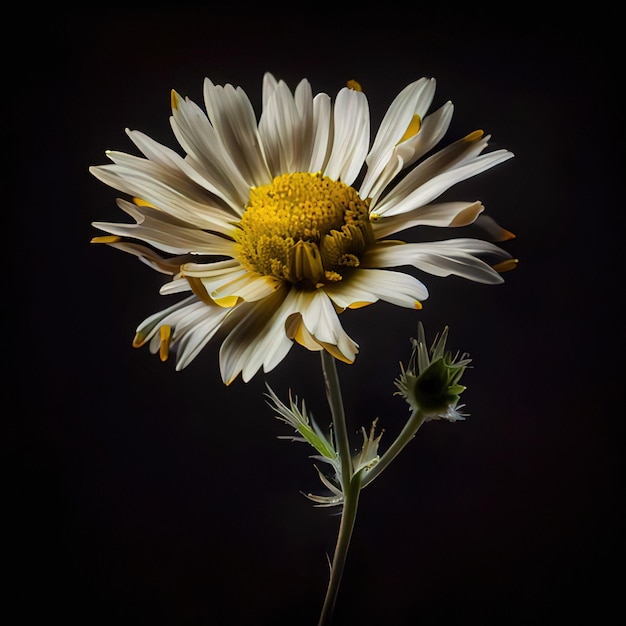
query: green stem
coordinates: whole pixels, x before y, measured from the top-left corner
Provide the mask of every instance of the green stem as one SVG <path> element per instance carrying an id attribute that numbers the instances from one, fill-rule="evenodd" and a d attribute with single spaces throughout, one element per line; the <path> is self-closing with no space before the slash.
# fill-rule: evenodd
<path id="1" fill-rule="evenodd" d="M 356 517 L 361 486 L 361 471 L 352 477 L 353 468 L 342 397 L 334 357 L 324 350 L 322 354 L 322 368 L 324 376 L 327 397 L 332 416 L 334 436 L 341 463 L 341 480 L 344 499 L 337 542 L 331 565 L 331 572 L 326 594 L 319 620 L 318 626 L 327 626 L 330 622 L 334 609 L 349 548 Z"/>
<path id="2" fill-rule="evenodd" d="M 344 493 L 346 492 L 350 482 L 352 474 L 352 461 L 343 404 L 342 396 L 334 357 L 325 350 L 322 350 L 321 357 L 327 397 L 332 416 L 334 436 L 341 462 L 342 486 Z"/>
<path id="3" fill-rule="evenodd" d="M 356 517 L 361 486 L 361 477 L 362 471 L 358 471 L 353 477 L 344 493 L 344 501 L 338 538 L 332 562 L 330 578 L 325 599 L 318 624 L 318 626 L 326 626 L 330 623 L 337 597 L 351 539 Z"/>
<path id="4" fill-rule="evenodd" d="M 414 410 L 402 431 L 376 464 L 366 473 L 362 481 L 362 488 L 372 482 L 393 460 L 416 434 L 418 430 L 424 422 L 426 417 L 419 409 Z"/>

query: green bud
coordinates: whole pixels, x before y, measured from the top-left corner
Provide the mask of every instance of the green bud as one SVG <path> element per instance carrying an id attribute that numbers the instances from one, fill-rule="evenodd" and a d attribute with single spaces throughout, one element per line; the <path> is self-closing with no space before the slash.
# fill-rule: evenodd
<path id="1" fill-rule="evenodd" d="M 467 388 L 459 383 L 465 369 L 471 360 L 465 354 L 452 357 L 451 353 L 444 350 L 448 331 L 447 327 L 435 340 L 429 351 L 426 346 L 423 327 L 420 322 L 418 333 L 418 340 L 412 339 L 413 349 L 407 368 L 395 382 L 399 390 L 398 395 L 402 395 L 413 410 L 419 410 L 427 416 L 426 420 L 439 419 L 446 419 L 453 421 L 464 419 L 459 410 L 460 395 Z"/>
<path id="2" fill-rule="evenodd" d="M 430 364 L 424 372 L 414 379 L 414 385 L 411 391 L 415 402 L 425 413 L 446 413 L 450 406 L 456 406 L 460 399 L 460 393 L 466 388 L 453 382 L 457 372 L 457 368 L 444 357 L 437 360 Z"/>

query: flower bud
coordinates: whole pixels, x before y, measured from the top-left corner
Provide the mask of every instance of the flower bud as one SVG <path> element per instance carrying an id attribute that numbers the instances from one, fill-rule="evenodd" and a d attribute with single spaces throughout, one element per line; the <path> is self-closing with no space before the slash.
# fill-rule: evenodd
<path id="1" fill-rule="evenodd" d="M 426 347 L 423 327 L 420 322 L 418 340 L 412 339 L 413 351 L 407 368 L 395 382 L 399 390 L 398 395 L 402 395 L 413 410 L 418 410 L 425 414 L 427 420 L 438 419 L 447 419 L 452 422 L 464 418 L 459 411 L 460 407 L 459 402 L 461 393 L 467 388 L 459 383 L 465 369 L 471 360 L 465 355 L 454 357 L 445 350 L 448 328 L 437 338 L 428 352 Z"/>

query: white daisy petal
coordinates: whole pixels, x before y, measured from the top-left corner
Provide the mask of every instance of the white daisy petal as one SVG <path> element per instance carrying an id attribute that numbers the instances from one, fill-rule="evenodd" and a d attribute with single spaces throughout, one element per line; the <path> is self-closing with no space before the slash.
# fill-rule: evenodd
<path id="1" fill-rule="evenodd" d="M 269 372 L 277 366 L 287 355 L 293 346 L 293 342 L 285 335 L 284 324 L 274 323 L 262 330 L 266 333 L 261 344 L 250 356 L 244 364 L 241 373 L 243 382 L 249 382 L 260 369 L 265 373 Z M 251 345 L 255 345 L 253 341 Z"/>
<path id="2" fill-rule="evenodd" d="M 273 277 L 253 274 L 246 270 L 242 269 L 232 276 L 230 280 L 221 284 L 217 285 L 215 281 L 210 281 L 206 279 L 201 279 L 211 298 L 215 300 L 219 300 L 231 297 L 237 297 L 247 301 L 256 301 L 267 297 L 273 293 L 281 287 L 282 283 Z"/>
<path id="3" fill-rule="evenodd" d="M 416 160 L 422 157 L 442 140 L 450 125 L 452 119 L 454 108 L 452 102 L 448 101 L 438 109 L 431 114 L 423 118 L 419 132 L 415 135 L 407 139 L 397 146 L 397 151 L 402 157 L 406 167 L 413 164 Z"/>
<path id="4" fill-rule="evenodd" d="M 239 167 L 241 174 L 248 182 L 250 186 L 264 184 L 270 180 L 269 170 L 264 156 L 258 131 L 253 107 L 244 91 L 240 88 L 234 89 L 230 84 L 223 87 L 214 85 L 209 79 L 205 77 L 203 89 L 205 104 L 208 116 L 224 147 L 234 164 Z"/>
<path id="5" fill-rule="evenodd" d="M 393 101 L 383 119 L 367 158 L 368 167 L 375 169 L 376 165 L 386 153 L 387 157 L 404 135 L 415 114 L 423 118 L 433 99 L 435 90 L 435 79 L 422 78 L 404 87 Z"/>
<path id="6" fill-rule="evenodd" d="M 424 100 L 424 106 L 420 110 L 427 109 L 433 99 L 435 87 L 434 79 L 423 78 L 406 86 L 394 99 L 383 119 L 375 138 L 371 149 L 367 156 L 366 161 L 368 168 L 360 192 L 367 197 L 371 195 L 370 191 L 383 170 L 385 169 L 393 155 L 396 147 L 404 135 L 418 109 L 418 102 L 420 98 Z"/>
<path id="7" fill-rule="evenodd" d="M 170 121 L 172 130 L 178 141 L 187 154 L 186 161 L 199 176 L 209 181 L 212 188 L 220 189 L 222 194 L 230 199 L 230 205 L 239 210 L 245 203 L 250 185 L 250 176 L 246 179 L 241 171 L 241 167 L 236 165 L 226 150 L 220 137 L 211 124 L 206 114 L 194 103 L 188 99 L 184 99 L 173 91 L 172 97 L 173 103 Z"/>
<path id="8" fill-rule="evenodd" d="M 243 186 L 243 180 L 239 180 L 239 189 L 232 185 L 229 176 L 233 170 L 223 156 L 219 158 L 215 157 L 216 165 L 209 170 L 198 171 L 194 166 L 194 159 L 189 157 L 185 159 L 172 150 L 160 144 L 141 132 L 127 129 L 127 135 L 149 160 L 160 165 L 170 171 L 179 173 L 178 179 L 186 177 L 221 200 L 238 215 L 241 213 L 241 206 Z M 240 176 L 233 174 L 236 181 Z"/>
<path id="9" fill-rule="evenodd" d="M 159 292 L 162 295 L 172 295 L 191 291 L 190 282 L 185 278 L 180 276 L 178 273 L 172 280 L 166 283 L 160 287 Z"/>
<path id="10" fill-rule="evenodd" d="M 376 269 L 357 269 L 345 285 L 335 284 L 327 289 L 328 295 L 339 307 L 344 308 L 350 307 L 355 308 L 363 304 L 372 302 L 378 299 L 406 308 L 417 309 L 421 308 L 420 302 L 428 298 L 428 290 L 422 283 L 413 276 L 399 272 Z"/>
<path id="11" fill-rule="evenodd" d="M 466 238 L 425 243 L 406 243 L 382 245 L 378 245 L 367 252 L 363 259 L 363 265 L 378 267 L 390 267 L 411 266 L 434 275 L 444 277 L 453 274 L 478 282 L 487 283 L 502 283 L 502 278 L 498 272 L 475 255 L 491 256 L 500 260 L 512 258 L 508 253 L 491 243 L 479 240 Z"/>
<path id="12" fill-rule="evenodd" d="M 313 108 L 314 128 L 312 142 L 313 140 L 311 159 L 309 166 L 307 170 L 311 172 L 319 172 L 324 170 L 329 156 L 332 136 L 331 131 L 331 117 L 332 111 L 330 98 L 325 94 L 318 94 L 313 101 Z"/>
<path id="13" fill-rule="evenodd" d="M 329 161 L 324 170 L 325 175 L 336 180 L 340 180 L 349 185 L 354 181 L 362 168 L 368 148 L 370 130 L 369 107 L 364 93 L 344 87 L 337 95 L 334 111 L 334 135 L 331 155 Z"/>
<path id="14" fill-rule="evenodd" d="M 337 345 L 339 340 L 343 333 L 338 321 L 337 314 L 326 293 L 320 290 L 312 292 L 303 292 L 299 294 L 303 301 L 301 314 L 305 325 L 309 331 L 318 341 Z"/>
<path id="15" fill-rule="evenodd" d="M 460 167 L 475 160 L 488 145 L 489 135 L 485 136 L 482 131 L 475 131 L 435 153 L 419 164 L 404 176 L 400 182 L 387 194 L 382 202 L 375 207 L 374 212 L 380 215 L 409 196 L 423 185 L 442 174 Z M 500 151 L 507 153 L 509 158 L 514 155 L 505 151 Z"/>
<path id="16" fill-rule="evenodd" d="M 442 173 L 428 180 L 406 195 L 400 194 L 398 188 L 395 189 L 376 206 L 375 211 L 378 215 L 392 216 L 407 212 L 430 202 L 457 183 L 474 176 L 511 158 L 513 154 L 505 150 L 500 150 L 477 157 L 468 163 Z"/>
<path id="17" fill-rule="evenodd" d="M 176 349 L 182 340 L 184 346 L 192 347 L 192 343 L 201 343 L 203 347 L 213 335 L 214 331 L 209 336 L 205 337 L 208 326 L 213 326 L 218 329 L 224 317 L 230 311 L 217 306 L 208 306 L 191 295 L 184 300 L 148 318 L 138 326 L 133 344 L 136 348 L 148 342 L 150 352 L 154 354 L 162 351 L 162 341 L 159 331 L 164 327 L 174 327 L 174 333 L 165 354 L 164 361 L 170 349 Z M 185 361 L 184 354 L 182 360 L 179 352 L 177 362 L 177 369 L 181 369 L 192 360 L 190 358 Z M 186 340 L 188 333 L 192 334 Z M 198 329 L 201 323 L 203 328 Z"/>
<path id="18" fill-rule="evenodd" d="M 263 300 L 250 304 L 241 305 L 233 312 L 227 330 L 228 334 L 219 351 L 220 368 L 224 384 L 230 384 L 240 373 L 244 382 L 250 380 L 265 363 L 265 371 L 269 371 L 286 356 L 294 343 L 284 333 L 284 322 L 290 310 L 284 306 L 286 292 L 280 291 Z"/>
<path id="19" fill-rule="evenodd" d="M 234 254 L 234 241 L 209 232 L 195 228 L 162 212 L 150 207 L 136 205 L 118 198 L 118 206 L 136 220 L 136 224 L 127 224 L 95 222 L 91 225 L 106 232 L 123 237 L 141 239 L 160 250 L 173 254 L 183 254 L 187 253 L 230 256 Z"/>
<path id="20" fill-rule="evenodd" d="M 327 288 L 326 291 L 332 301 L 339 309 L 360 308 L 379 301 L 379 296 L 374 293 L 374 286 L 369 284 L 364 280 L 359 280 L 358 275 L 355 274 L 350 281 L 340 283 Z"/>
<path id="21" fill-rule="evenodd" d="M 263 75 L 262 88 L 262 100 L 263 112 L 269 107 L 269 103 L 278 84 L 278 80 L 269 72 L 267 72 Z"/>
<path id="22" fill-rule="evenodd" d="M 273 177 L 281 173 L 293 172 L 297 140 L 293 131 L 296 125 L 297 115 L 293 96 L 284 82 L 280 81 L 275 88 L 259 121 L 259 132 L 265 151 L 271 176 Z"/>
<path id="23" fill-rule="evenodd" d="M 195 309 L 201 309 L 201 304 L 194 296 L 190 296 L 185 299 L 176 303 L 169 307 L 152 315 L 145 319 L 137 326 L 135 338 L 133 344 L 136 347 L 143 345 L 147 342 L 151 341 L 158 331 L 161 326 L 165 324 L 170 325 L 175 322 L 177 318 L 182 318 L 190 308 Z"/>
<path id="24" fill-rule="evenodd" d="M 293 345 L 291 338 L 286 334 L 285 329 L 286 319 L 293 310 L 293 303 L 288 294 L 281 307 L 274 316 L 271 323 L 265 330 L 260 346 L 259 355 L 263 354 L 263 362 L 262 360 L 263 371 L 268 372 L 272 370 L 281 362 Z M 246 380 L 250 379 L 254 373 L 246 366 Z"/>
<path id="25" fill-rule="evenodd" d="M 229 302 L 240 298 L 247 301 L 254 301 L 268 296 L 281 288 L 282 282 L 273 277 L 261 275 L 251 272 L 240 265 L 238 261 L 233 259 L 225 261 L 201 264 L 197 263 L 187 263 L 181 266 L 181 274 L 193 283 L 193 287 L 197 290 L 198 296 L 202 291 L 202 297 L 209 298 L 214 301 L 225 301 Z"/>
<path id="26" fill-rule="evenodd" d="M 297 294 L 298 302 L 298 308 L 304 326 L 314 341 L 331 351 L 334 346 L 347 362 L 353 362 L 358 352 L 358 346 L 347 334 L 342 327 L 335 310 L 327 294 L 321 290 L 310 292 L 301 292 Z"/>
<path id="27" fill-rule="evenodd" d="M 447 131 L 452 118 L 453 106 L 451 102 L 447 102 L 434 113 L 425 117 L 417 134 L 407 139 L 396 146 L 391 157 L 383 170 L 376 179 L 370 178 L 368 187 L 365 180 L 359 192 L 364 196 L 372 198 L 372 208 L 374 208 L 379 197 L 396 175 L 432 149 L 443 137 Z"/>
<path id="28" fill-rule="evenodd" d="M 120 241 L 115 238 L 110 242 L 106 236 L 104 241 L 99 241 L 100 237 L 92 239 L 92 243 L 104 243 L 112 247 L 133 255 L 137 257 L 142 262 L 154 270 L 167 275 L 173 275 L 177 273 L 181 264 L 188 260 L 188 254 L 181 257 L 174 257 L 166 259 L 147 246 L 126 241 Z"/>
<path id="29" fill-rule="evenodd" d="M 176 218 L 202 229 L 213 230 L 225 233 L 232 231 L 232 224 L 236 219 L 234 215 L 219 207 L 214 198 L 187 179 L 146 160 L 119 153 L 107 153 L 111 158 L 116 160 L 116 164 L 91 167 L 89 172 L 110 186 L 131 196 L 140 198 L 149 204 L 161 209 Z"/>
<path id="30" fill-rule="evenodd" d="M 392 216 L 384 216 L 372 224 L 373 230 L 377 238 L 380 239 L 394 233 L 421 225 L 441 227 L 454 227 L 465 226 L 473 223 L 484 210 L 484 206 L 478 201 L 473 202 L 451 202 L 425 205 L 404 213 Z"/>
<path id="31" fill-rule="evenodd" d="M 172 347 L 177 351 L 176 370 L 180 371 L 189 365 L 219 330 L 224 319 L 231 311 L 218 306 L 209 307 L 203 302 L 202 307 L 181 320 L 176 324 L 174 338 L 175 343 Z"/>
<path id="32" fill-rule="evenodd" d="M 314 124 L 314 106 L 311 86 L 308 80 L 302 80 L 298 84 L 294 93 L 294 100 L 298 118 L 297 129 L 299 139 L 296 143 L 295 148 L 295 155 L 293 163 L 294 171 L 308 171 L 311 163 L 315 129 Z"/>

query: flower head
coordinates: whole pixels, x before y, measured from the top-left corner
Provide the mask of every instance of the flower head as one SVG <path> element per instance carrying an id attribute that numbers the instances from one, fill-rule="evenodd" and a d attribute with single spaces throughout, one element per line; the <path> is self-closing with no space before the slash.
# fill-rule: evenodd
<path id="1" fill-rule="evenodd" d="M 440 419 L 446 419 L 452 422 L 465 419 L 460 410 L 463 405 L 459 405 L 460 395 L 467 387 L 458 384 L 466 368 L 471 361 L 466 354 L 452 356 L 450 352 L 445 350 L 448 332 L 447 326 L 434 341 L 429 351 L 427 347 L 423 326 L 420 321 L 418 329 L 418 339 L 412 339 L 413 349 L 406 371 L 402 366 L 402 373 L 395 382 L 398 389 L 398 395 L 402 395 L 413 410 L 420 410 L 426 417 L 425 421 Z"/>
<path id="2" fill-rule="evenodd" d="M 416 226 L 456 227 L 482 220 L 483 205 L 479 201 L 433 202 L 452 186 L 514 156 L 504 149 L 482 154 L 490 139 L 479 130 L 429 155 L 448 129 L 453 109 L 450 101 L 428 115 L 435 89 L 435 79 L 422 78 L 406 86 L 392 102 L 371 144 L 368 99 L 354 80 L 338 92 L 334 102 L 324 93 L 313 95 L 309 81 L 302 79 L 293 92 L 269 73 L 263 79 L 263 107 L 258 123 L 250 100 L 241 88 L 204 81 L 205 110 L 173 91 L 171 125 L 184 156 L 133 129 L 126 132 L 144 157 L 109 151 L 110 164 L 89 168 L 98 179 L 131 197 L 117 203 L 136 223 L 93 223 L 109 235 L 92 239 L 136 255 L 141 261 L 172 278 L 161 289 L 162 295 L 183 295 L 180 300 L 147 318 L 138 326 L 133 346 L 146 345 L 164 361 L 175 351 L 177 370 L 186 367 L 214 336 L 221 335 L 220 366 L 223 382 L 230 384 L 240 373 L 246 382 L 260 370 L 271 371 L 287 354 L 295 342 L 311 350 L 326 350 L 336 358 L 351 363 L 358 353 L 358 344 L 344 331 L 338 314 L 383 300 L 410 309 L 420 309 L 429 292 L 411 270 L 444 277 L 453 274 L 484 283 L 502 283 L 500 272 L 515 265 L 509 254 L 490 242 L 465 237 L 427 243 L 407 243 L 387 237 Z M 496 242 L 512 235 L 490 221 L 485 221 Z"/>

